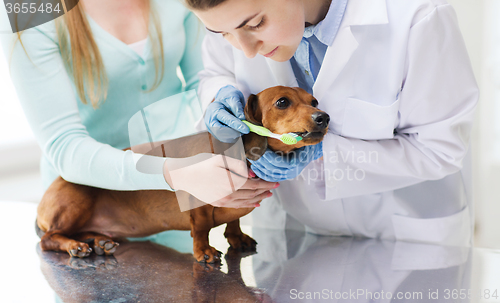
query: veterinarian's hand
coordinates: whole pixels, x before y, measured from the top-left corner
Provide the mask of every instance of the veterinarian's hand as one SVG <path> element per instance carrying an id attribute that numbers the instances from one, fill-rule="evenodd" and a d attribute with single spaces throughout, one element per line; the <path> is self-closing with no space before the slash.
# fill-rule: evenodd
<path id="1" fill-rule="evenodd" d="M 165 162 L 165 178 L 171 187 L 176 190 L 182 190 L 187 192 L 203 202 L 220 207 L 240 208 L 245 207 L 249 208 L 258 206 L 257 202 L 263 199 L 271 196 L 270 190 L 277 187 L 277 183 L 272 183 L 257 179 L 248 179 L 255 176 L 252 172 L 248 170 L 245 162 L 229 157 L 224 157 L 220 155 L 206 154 L 200 154 L 193 157 L 177 159 L 167 159 Z"/>
<path id="2" fill-rule="evenodd" d="M 280 155 L 268 149 L 258 160 L 254 161 L 248 160 L 252 163 L 251 168 L 259 178 L 271 182 L 277 182 L 294 178 L 299 175 L 306 166 L 312 161 L 318 159 L 323 156 L 322 145 L 322 141 L 320 143 L 303 147 L 294 151 L 287 156 Z"/>
<path id="3" fill-rule="evenodd" d="M 245 102 L 243 94 L 233 86 L 229 85 L 220 89 L 212 103 L 207 107 L 204 119 L 206 125 L 210 133 L 217 138 L 220 142 L 232 143 L 241 136 L 241 133 L 245 134 L 249 133 L 249 128 L 240 120 L 245 119 L 244 110 L 244 106 Z"/>

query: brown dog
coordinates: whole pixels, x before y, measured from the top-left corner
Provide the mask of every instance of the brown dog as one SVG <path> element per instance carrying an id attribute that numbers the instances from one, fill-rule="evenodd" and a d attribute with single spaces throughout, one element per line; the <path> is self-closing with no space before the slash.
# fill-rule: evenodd
<path id="1" fill-rule="evenodd" d="M 168 230 L 191 230 L 194 246 L 194 256 L 198 262 L 219 262 L 221 253 L 209 245 L 208 235 L 211 228 L 227 223 L 224 235 L 233 249 L 255 249 L 256 242 L 240 230 L 239 218 L 251 212 L 254 208 L 232 208 L 214 207 L 208 204 L 181 213 L 175 192 L 162 190 L 117 191 L 103 189 L 70 183 L 58 177 L 47 190 L 39 204 L 36 228 L 41 239 L 41 250 L 66 251 L 73 257 L 87 257 L 91 252 L 90 243 L 96 253 L 109 255 L 114 253 L 118 244 L 116 240 L 126 237 L 142 237 Z M 258 94 L 249 96 L 245 109 L 245 115 L 247 120 L 267 128 L 274 133 L 282 134 L 292 132 L 299 134 L 304 139 L 293 145 L 286 145 L 278 140 L 265 138 L 252 133 L 243 136 L 246 155 L 249 159 L 256 160 L 264 153 L 267 147 L 274 151 L 289 152 L 300 147 L 319 143 L 327 131 L 329 116 L 316 108 L 318 104 L 314 97 L 301 89 L 278 86 L 267 89 Z M 186 157 L 204 152 L 214 152 L 218 148 L 227 148 L 227 144 L 212 144 L 211 150 L 205 151 L 206 147 L 199 145 L 200 138 L 206 138 L 207 132 L 157 144 L 153 151 L 149 148 L 144 148 L 144 153 L 170 157 Z M 196 198 L 190 196 L 194 203 L 201 203 Z M 214 138 L 210 136 L 211 141 L 215 142 Z"/>

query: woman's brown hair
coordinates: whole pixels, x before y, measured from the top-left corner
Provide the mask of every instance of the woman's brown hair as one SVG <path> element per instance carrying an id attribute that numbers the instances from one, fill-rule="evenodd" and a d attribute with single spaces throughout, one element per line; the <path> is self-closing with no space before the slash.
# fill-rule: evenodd
<path id="1" fill-rule="evenodd" d="M 192 10 L 206 10 L 217 6 L 222 3 L 226 1 L 227 0 L 185 0 L 187 6 Z"/>

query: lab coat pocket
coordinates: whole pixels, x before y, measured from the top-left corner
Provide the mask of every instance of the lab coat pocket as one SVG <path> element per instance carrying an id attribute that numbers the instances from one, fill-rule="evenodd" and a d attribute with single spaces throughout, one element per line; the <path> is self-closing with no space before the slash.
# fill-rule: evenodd
<path id="1" fill-rule="evenodd" d="M 466 247 L 471 245 L 471 240 L 472 230 L 469 207 L 467 206 L 457 213 L 446 217 L 430 218 L 425 219 L 421 218 L 413 218 L 395 214 L 392 217 L 392 221 L 396 239 L 401 241 L 418 242 L 433 243 L 442 245 L 459 246 L 464 246 Z"/>
<path id="2" fill-rule="evenodd" d="M 399 100 L 398 99 L 388 106 L 383 106 L 353 98 L 349 98 L 346 105 L 341 135 L 347 137 L 357 138 L 367 140 L 389 139 L 394 137 L 394 130 L 398 120 Z"/>

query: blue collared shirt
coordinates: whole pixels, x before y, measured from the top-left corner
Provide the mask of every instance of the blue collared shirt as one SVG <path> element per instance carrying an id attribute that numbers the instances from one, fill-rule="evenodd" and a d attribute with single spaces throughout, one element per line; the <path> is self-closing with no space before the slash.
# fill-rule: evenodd
<path id="1" fill-rule="evenodd" d="M 294 55 L 290 60 L 295 76 L 300 87 L 312 94 L 312 88 L 315 82 L 328 47 L 331 46 L 338 31 L 347 6 L 347 0 L 332 0 L 327 14 L 324 19 L 317 24 L 305 28 L 302 40 Z"/>

